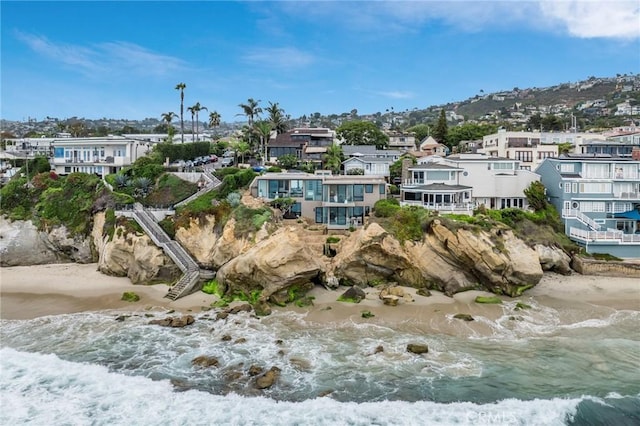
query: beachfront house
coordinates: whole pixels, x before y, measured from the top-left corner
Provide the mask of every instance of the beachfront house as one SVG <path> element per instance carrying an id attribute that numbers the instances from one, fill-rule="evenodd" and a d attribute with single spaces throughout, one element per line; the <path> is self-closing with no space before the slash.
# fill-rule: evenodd
<path id="1" fill-rule="evenodd" d="M 606 253 L 623 258 L 640 258 L 640 155 L 635 158 L 625 158 L 590 154 L 569 154 L 558 158 L 548 158 L 536 170 L 546 188 L 548 199 L 561 214 L 565 227 L 565 233 L 574 241 L 584 247 L 588 253 Z"/>
<path id="2" fill-rule="evenodd" d="M 453 155 L 444 158 L 436 156 L 420 158 L 417 165 L 408 166 L 408 178 L 401 184 L 401 199 L 404 204 L 417 204 L 427 208 L 441 211 L 470 214 L 474 208 L 481 206 L 492 209 L 516 208 L 527 209 L 529 204 L 523 191 L 540 178 L 536 173 L 520 169 L 518 160 L 469 153 Z"/>
<path id="3" fill-rule="evenodd" d="M 295 202 L 288 213 L 290 217 L 305 217 L 313 219 L 317 223 L 326 225 L 328 229 L 347 229 L 352 226 L 361 226 L 364 222 L 364 218 L 369 215 L 376 201 L 386 198 L 386 183 L 383 177 L 378 176 L 350 175 L 332 175 L 328 172 L 317 170 L 314 174 L 297 172 L 293 173 L 266 173 L 256 177 L 250 186 L 250 194 L 267 202 L 280 198 L 292 198 Z"/>
<path id="4" fill-rule="evenodd" d="M 458 167 L 436 162 L 429 162 L 410 166 L 403 175 L 407 176 L 401 183 L 401 205 L 417 205 L 429 209 L 441 211 L 471 214 L 474 207 L 472 203 L 472 187 L 460 184 L 460 178 L 464 170 Z"/>
<path id="5" fill-rule="evenodd" d="M 65 175 L 76 172 L 92 173 L 102 176 L 109 174 L 116 173 L 123 168 L 131 165 L 139 158 L 146 155 L 151 150 L 152 142 L 128 138 L 121 136 L 108 136 L 106 137 L 66 138 L 54 139 L 51 143 L 53 152 L 52 167 L 58 175 Z"/>

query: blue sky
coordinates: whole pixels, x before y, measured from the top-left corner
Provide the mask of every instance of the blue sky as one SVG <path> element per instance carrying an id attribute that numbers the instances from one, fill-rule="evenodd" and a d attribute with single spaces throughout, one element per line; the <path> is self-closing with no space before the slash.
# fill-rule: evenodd
<path id="1" fill-rule="evenodd" d="M 487 93 L 517 87 L 541 87 L 598 76 L 640 72 L 640 2 L 636 1 L 412 1 L 331 1 L 226 2 L 218 1 L 38 2 L 1 1 L 1 90 L 0 118 L 14 120 L 74 117 L 143 119 L 171 111 L 179 113 L 180 99 L 176 84 L 185 82 L 185 108 L 198 102 L 221 115 L 223 121 L 241 121 L 239 104 L 250 98 L 261 100 L 262 107 L 276 101 L 292 117 L 319 112 L 323 114 L 348 112 L 355 108 L 360 114 L 418 108 L 466 99 L 483 91 Z"/>

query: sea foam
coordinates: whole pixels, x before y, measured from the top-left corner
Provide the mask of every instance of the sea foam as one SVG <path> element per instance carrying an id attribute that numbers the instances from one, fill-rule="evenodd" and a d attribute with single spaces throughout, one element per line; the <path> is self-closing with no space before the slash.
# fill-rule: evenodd
<path id="1" fill-rule="evenodd" d="M 397 401 L 362 402 L 339 402 L 328 397 L 292 402 L 278 401 L 264 397 L 246 397 L 233 394 L 215 395 L 195 390 L 176 392 L 168 380 L 154 380 L 111 372 L 106 367 L 65 361 L 52 354 L 27 353 L 4 347 L 0 352 L 3 367 L 0 386 L 3 408 L 0 414 L 0 424 L 18 424 L 47 425 L 58 424 L 81 425 L 200 425 L 387 425 L 450 424 L 487 425 L 541 425 L 560 424 L 571 420 L 583 398 L 560 398 L 527 400 L 507 399 L 487 404 L 479 404 L 468 402 L 438 403 L 426 401 L 411 402 Z"/>

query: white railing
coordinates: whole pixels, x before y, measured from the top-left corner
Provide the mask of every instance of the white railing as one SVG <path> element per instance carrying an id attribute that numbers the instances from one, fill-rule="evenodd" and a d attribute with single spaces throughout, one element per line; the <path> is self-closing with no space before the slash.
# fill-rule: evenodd
<path id="1" fill-rule="evenodd" d="M 576 239 L 587 242 L 600 242 L 605 241 L 610 242 L 630 244 L 640 244 L 640 234 L 626 234 L 621 231 L 616 230 L 606 231 L 590 231 L 582 230 L 577 228 L 571 227 L 569 231 L 569 236 Z"/>
<path id="2" fill-rule="evenodd" d="M 590 227 L 591 229 L 596 231 L 600 230 L 600 225 L 598 224 L 592 219 L 582 213 L 576 209 L 563 209 L 562 214 L 562 218 L 574 218 L 586 225 Z"/>
<path id="3" fill-rule="evenodd" d="M 474 210 L 475 206 L 473 203 L 426 203 L 419 201 L 401 201 L 399 205 L 406 206 L 420 206 L 426 209 L 432 210 L 436 210 L 442 212 L 470 212 Z"/>

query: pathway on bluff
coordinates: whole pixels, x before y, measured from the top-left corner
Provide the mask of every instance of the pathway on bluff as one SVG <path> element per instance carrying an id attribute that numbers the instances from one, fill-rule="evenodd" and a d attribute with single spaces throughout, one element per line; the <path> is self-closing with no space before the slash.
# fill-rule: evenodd
<path id="1" fill-rule="evenodd" d="M 164 297 L 174 300 L 192 293 L 197 290 L 197 287 L 201 279 L 209 279 L 215 276 L 215 272 L 200 269 L 198 265 L 195 261 L 189 254 L 178 242 L 171 239 L 158 224 L 156 216 L 148 209 L 139 203 L 135 203 L 132 216 L 157 246 L 161 247 L 166 254 L 170 257 L 183 273 L 182 276 Z M 206 182 L 205 186 L 195 194 L 174 206 L 183 205 L 200 196 L 218 187 L 222 182 L 216 178 L 209 171 L 205 171 L 202 175 Z M 163 211 L 164 214 L 174 214 L 175 210 L 172 209 Z"/>

